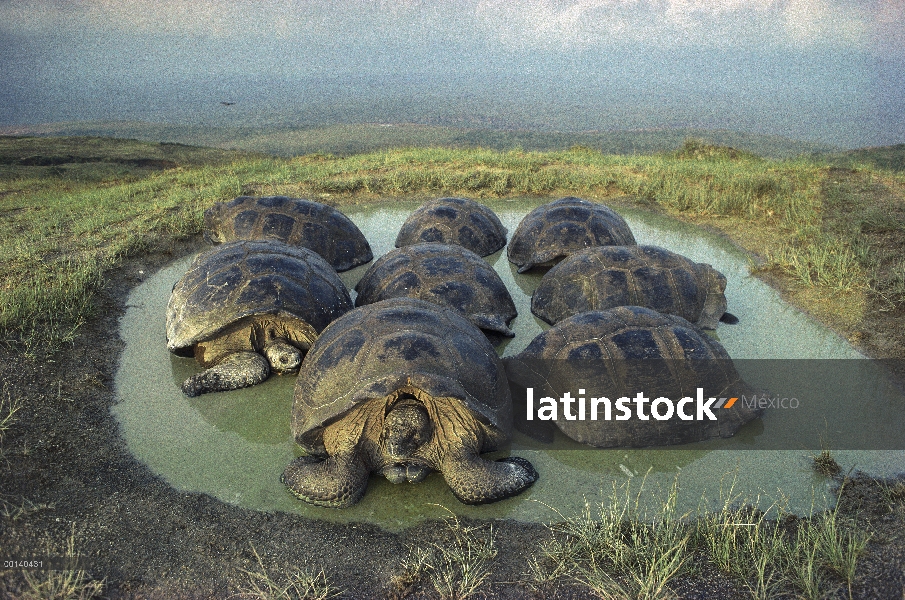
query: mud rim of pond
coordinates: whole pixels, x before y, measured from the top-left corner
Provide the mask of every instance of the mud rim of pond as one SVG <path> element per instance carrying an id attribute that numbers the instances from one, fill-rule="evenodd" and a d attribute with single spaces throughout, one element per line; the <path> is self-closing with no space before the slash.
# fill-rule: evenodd
<path id="1" fill-rule="evenodd" d="M 615 486 L 629 485 L 640 494 L 642 505 L 658 506 L 673 483 L 678 481 L 680 514 L 700 507 L 702 498 L 715 505 L 731 491 L 735 497 L 767 508 L 778 502 L 788 511 L 803 514 L 832 502 L 832 481 L 815 474 L 809 465 L 813 452 L 802 450 L 724 450 L 690 446 L 679 449 L 593 450 L 560 438 L 551 447 L 516 432 L 510 448 L 491 457 L 515 454 L 531 460 L 541 477 L 527 493 L 501 502 L 475 507 L 460 504 L 436 472 L 417 485 L 393 485 L 375 474 L 362 501 L 350 509 L 334 510 L 308 506 L 291 495 L 280 481 L 280 474 L 297 453 L 288 428 L 295 377 L 274 377 L 254 388 L 188 398 L 181 393 L 179 384 L 198 368 L 193 360 L 175 357 L 166 351 L 164 335 L 165 307 L 172 287 L 185 271 L 192 257 L 187 255 L 161 270 L 131 291 L 119 330 L 125 345 L 116 375 L 117 403 L 113 409 L 131 452 L 177 489 L 207 493 L 227 503 L 265 511 L 286 511 L 334 521 L 365 521 L 396 531 L 425 519 L 449 515 L 447 509 L 461 516 L 549 522 L 581 512 L 586 505 L 609 499 Z M 727 295 L 730 311 L 742 318 L 738 326 L 720 326 L 716 333 L 732 358 L 864 358 L 845 341 L 784 302 L 774 290 L 751 275 L 747 255 L 720 237 L 660 215 L 618 208 L 630 225 L 639 243 L 660 245 L 698 261 L 710 263 L 728 277 Z M 530 313 L 530 296 L 541 276 L 533 274 L 518 275 L 501 252 L 486 258 L 500 274 L 515 299 L 519 315 L 512 324 L 517 337 L 498 349 L 504 356 L 520 352 L 545 326 Z M 391 250 L 400 224 L 419 203 L 400 203 L 342 208 L 368 237 L 376 258 Z M 854 468 L 880 476 L 892 475 L 905 469 L 905 451 L 837 451 L 834 456 L 844 469 Z M 498 214 L 511 235 L 526 212 L 550 199 L 484 201 Z M 771 424 L 766 419 L 749 424 L 739 435 L 753 437 Z M 368 266 L 364 266 L 340 275 L 351 290 Z"/>

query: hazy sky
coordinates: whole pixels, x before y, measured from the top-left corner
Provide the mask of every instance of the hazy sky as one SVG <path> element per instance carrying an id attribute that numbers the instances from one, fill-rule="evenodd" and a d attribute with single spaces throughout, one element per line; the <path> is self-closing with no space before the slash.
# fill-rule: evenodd
<path id="1" fill-rule="evenodd" d="M 206 111 L 225 99 L 244 107 L 243 118 L 300 123 L 374 119 L 431 122 L 466 122 L 471 112 L 477 122 L 561 128 L 619 128 L 700 125 L 773 133 L 850 145 L 905 142 L 905 126 L 898 115 L 905 113 L 905 0 L 460 0 L 454 1 L 205 0 L 0 0 L 0 124 L 112 118 L 204 122 Z"/>

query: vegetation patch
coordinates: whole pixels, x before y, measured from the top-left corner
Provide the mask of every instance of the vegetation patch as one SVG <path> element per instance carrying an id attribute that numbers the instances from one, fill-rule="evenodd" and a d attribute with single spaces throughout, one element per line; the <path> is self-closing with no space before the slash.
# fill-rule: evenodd
<path id="1" fill-rule="evenodd" d="M 409 554 L 391 578 L 389 586 L 391 596 L 395 598 L 405 598 L 426 588 L 431 588 L 444 600 L 465 600 L 479 596 L 492 572 L 493 562 L 497 555 L 492 524 L 465 525 L 450 511 L 451 516 L 446 519 L 443 526 L 437 533 L 436 540 L 425 547 L 413 547 L 409 549 Z"/>
<path id="2" fill-rule="evenodd" d="M 834 477 L 840 473 L 842 469 L 831 453 L 828 449 L 824 449 L 818 454 L 813 457 L 813 466 L 815 471 L 820 474 L 827 477 Z"/>
<path id="3" fill-rule="evenodd" d="M 872 170 L 893 171 L 900 172 L 905 171 L 905 143 L 890 146 L 859 149 L 829 154 L 823 159 L 829 161 L 834 165 L 845 168 L 867 168 Z"/>
<path id="4" fill-rule="evenodd" d="M 244 571 L 248 578 L 248 583 L 239 594 L 230 598 L 249 600 L 326 600 L 340 595 L 341 591 L 331 585 L 323 569 L 313 573 L 310 569 L 303 569 L 297 568 L 280 570 L 267 567 L 257 550 L 252 545 L 252 550 L 257 563 L 257 570 L 251 571 Z"/>
<path id="5" fill-rule="evenodd" d="M 532 151 L 560 151 L 580 146 L 607 154 L 631 155 L 670 152 L 683 144 L 683 139 L 692 138 L 716 146 L 726 146 L 772 158 L 784 158 L 837 151 L 835 147 L 825 144 L 792 140 L 778 135 L 749 134 L 733 131 L 689 128 L 615 131 L 558 131 L 525 129 L 523 125 L 502 123 L 493 128 L 406 123 L 371 123 L 316 125 L 303 127 L 281 125 L 267 126 L 209 126 L 117 121 L 60 123 L 15 127 L 17 135 L 52 136 L 87 136 L 155 141 L 164 140 L 197 146 L 240 149 L 285 157 L 321 153 L 348 155 L 411 147 L 486 148 L 501 151 L 520 149 Z"/>
<path id="6" fill-rule="evenodd" d="M 27 586 L 22 595 L 22 600 L 90 600 L 102 597 L 106 585 L 105 581 L 92 579 L 84 569 L 79 566 L 80 554 L 76 549 L 75 536 L 75 524 L 66 543 L 65 549 L 60 553 L 54 552 L 52 545 L 48 545 L 47 556 L 61 556 L 64 563 L 63 568 L 33 571 L 23 570 Z"/>
<path id="7" fill-rule="evenodd" d="M 691 139 L 675 152 L 655 155 L 607 155 L 580 145 L 564 151 L 535 152 L 431 147 L 388 150 L 342 157 L 320 154 L 283 158 L 123 140 L 31 138 L 0 138 L 0 327 L 6 340 L 23 340 L 34 346 L 68 341 L 91 314 L 93 293 L 104 284 L 106 273 L 125 258 L 200 232 L 202 212 L 213 203 L 245 194 L 307 196 L 330 204 L 450 195 L 480 198 L 578 195 L 602 201 L 631 202 L 724 230 L 742 246 L 763 259 L 757 269 L 781 279 L 794 297 L 831 323 L 848 330 L 867 329 L 861 323 L 879 310 L 900 314 L 905 300 L 905 179 L 885 172 L 840 169 L 809 159 L 773 160 Z M 43 157 L 71 159 L 66 164 L 41 165 Z M 148 169 L 156 160 L 179 166 Z M 99 165 L 118 165 L 114 174 Z"/>
<path id="8" fill-rule="evenodd" d="M 602 598 L 612 599 L 625 598 L 654 599 L 674 597 L 671 587 L 672 580 L 687 571 L 692 529 L 683 516 L 676 514 L 677 485 L 672 487 L 656 515 L 646 515 L 639 508 L 643 484 L 634 496 L 630 484 L 620 490 L 614 486 L 611 497 L 596 507 L 596 516 L 590 504 L 586 504 L 584 513 L 551 526 L 552 537 L 541 550 L 541 556 L 529 563 L 534 584 L 540 591 L 555 586 L 560 579 L 571 578 L 591 589 Z"/>
<path id="9" fill-rule="evenodd" d="M 730 487 L 717 510 L 704 509 L 696 515 L 676 513 L 677 484 L 652 503 L 660 508 L 653 515 L 641 510 L 644 482 L 634 491 L 628 483 L 614 488 L 611 497 L 595 506 L 587 504 L 584 513 L 550 526 L 551 536 L 531 562 L 527 584 L 542 595 L 571 581 L 591 589 L 600 598 L 614 599 L 631 598 L 650 600 L 676 598 L 678 585 L 709 577 L 714 570 L 752 598 L 798 597 L 812 599 L 825 598 L 844 586 L 850 599 L 859 559 L 864 553 L 870 537 L 836 508 L 803 520 L 787 514 L 779 504 L 764 512 L 734 496 Z"/>

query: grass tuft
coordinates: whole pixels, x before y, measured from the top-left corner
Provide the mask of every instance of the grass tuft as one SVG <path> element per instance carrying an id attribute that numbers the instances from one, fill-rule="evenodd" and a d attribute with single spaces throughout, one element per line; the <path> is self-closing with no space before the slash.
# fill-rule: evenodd
<path id="1" fill-rule="evenodd" d="M 823 449 L 819 454 L 812 457 L 812 462 L 814 470 L 821 475 L 828 477 L 834 477 L 840 473 L 842 469 L 831 453 L 828 449 Z"/>
<path id="2" fill-rule="evenodd" d="M 865 551 L 870 535 L 857 531 L 854 524 L 850 523 L 843 526 L 839 521 L 838 506 L 834 510 L 821 515 L 815 520 L 811 521 L 809 525 L 814 531 L 807 534 L 810 540 L 816 539 L 823 564 L 837 576 L 844 580 L 847 586 L 849 598 L 852 598 L 852 585 L 856 572 L 858 559 Z"/>
<path id="3" fill-rule="evenodd" d="M 75 548 L 75 524 L 66 543 L 66 548 L 63 555 L 67 562 L 67 567 L 62 570 L 52 570 L 32 572 L 28 570 L 24 571 L 27 588 L 22 594 L 22 600 L 90 600 L 96 598 L 100 598 L 105 588 L 105 581 L 91 580 L 84 569 L 79 568 L 78 563 L 80 556 Z M 47 555 L 54 555 L 52 551 Z"/>
<path id="4" fill-rule="evenodd" d="M 255 571 L 242 570 L 249 578 L 248 586 L 238 594 L 238 598 L 257 600 L 324 600 L 338 596 L 341 592 L 331 585 L 323 569 L 315 573 L 304 569 L 283 570 L 278 572 L 274 572 L 266 567 L 262 558 L 252 544 L 252 549 L 259 569 Z"/>
<path id="5" fill-rule="evenodd" d="M 655 504 L 653 514 L 640 509 L 643 486 L 634 493 L 628 483 L 595 508 L 587 503 L 583 513 L 549 526 L 552 537 L 540 548 L 540 553 L 528 561 L 527 585 L 540 595 L 549 595 L 568 581 L 586 586 L 603 599 L 663 599 L 676 597 L 671 584 L 678 578 L 696 578 L 711 571 L 707 564 L 738 583 L 754 600 L 781 597 L 820 598 L 845 585 L 851 598 L 858 561 L 870 539 L 851 522 L 843 519 L 838 508 L 803 519 L 788 515 L 783 501 L 774 502 L 765 512 L 756 508 L 760 498 L 749 504 L 734 494 L 734 482 L 726 488 L 721 487 L 718 508 L 711 511 L 705 497 L 700 500 L 702 508 L 694 519 L 676 512 L 677 482 Z"/>
<path id="6" fill-rule="evenodd" d="M 432 542 L 425 548 L 412 548 L 407 559 L 402 563 L 400 572 L 395 574 L 389 585 L 395 597 L 403 598 L 419 586 L 429 583 L 442 600 L 464 600 L 478 596 L 490 575 L 493 562 L 497 555 L 492 524 L 464 525 L 450 512 L 450 516 L 445 520 L 446 526 L 436 542 Z"/>
<path id="7" fill-rule="evenodd" d="M 834 578 L 840 579 L 847 585 L 850 598 L 858 559 L 864 552 L 869 536 L 857 530 L 854 523 L 842 523 L 838 508 L 800 520 L 785 516 L 784 506 L 776 503 L 765 513 L 746 505 L 733 509 L 737 501 L 729 490 L 719 511 L 698 517 L 696 535 L 700 546 L 707 551 L 711 560 L 721 571 L 743 583 L 754 599 L 765 599 L 793 593 L 798 597 L 812 599 L 823 598 L 829 591 Z M 771 511 L 777 514 L 772 520 L 766 517 Z"/>
<path id="8" fill-rule="evenodd" d="M 634 598 L 650 600 L 671 598 L 676 596 L 668 584 L 686 568 L 691 530 L 684 517 L 676 514 L 677 484 L 672 487 L 655 515 L 646 516 L 640 507 L 644 481 L 634 494 L 629 482 L 620 489 L 614 486 L 611 496 L 594 509 L 587 502 L 583 513 L 551 526 L 552 537 L 541 549 L 541 557 L 529 563 L 529 585 L 540 592 L 563 579 L 571 579 L 585 585 L 603 598 Z"/>
<path id="9" fill-rule="evenodd" d="M 13 426 L 17 419 L 16 414 L 21 408 L 21 403 L 12 397 L 8 384 L 4 381 L 3 389 L 0 393 L 0 459 L 3 455 L 2 445 L 7 431 Z"/>
<path id="10" fill-rule="evenodd" d="M 18 399 L 14 399 L 10 390 L 8 383 L 4 380 L 2 392 L 0 392 L 0 469 L 7 466 L 5 458 L 3 445 L 7 432 L 11 429 L 18 419 L 17 414 L 22 407 L 22 402 Z M 22 510 L 16 510 L 0 493 L 0 513 L 10 519 L 15 520 L 24 513 L 25 509 L 23 504 Z"/>
<path id="11" fill-rule="evenodd" d="M 887 512 L 900 518 L 905 518 L 905 480 L 900 479 L 891 481 L 880 481 L 880 493 L 885 503 Z"/>

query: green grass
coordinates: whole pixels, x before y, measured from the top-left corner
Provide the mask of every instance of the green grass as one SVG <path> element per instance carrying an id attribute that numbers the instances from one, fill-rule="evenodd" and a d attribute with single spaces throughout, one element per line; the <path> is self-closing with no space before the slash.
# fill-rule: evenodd
<path id="1" fill-rule="evenodd" d="M 493 562 L 497 555 L 492 524 L 467 525 L 459 521 L 450 511 L 450 515 L 445 521 L 445 526 L 438 531 L 436 540 L 423 547 L 413 547 L 390 581 L 390 590 L 393 597 L 405 598 L 419 587 L 430 585 L 442 600 L 466 600 L 479 595 L 491 573 Z"/>
<path id="2" fill-rule="evenodd" d="M 406 197 L 466 196 L 476 198 L 531 196 L 553 198 L 572 194 L 600 200 L 630 194 L 631 201 L 691 220 L 709 219 L 757 233 L 737 241 L 768 258 L 763 266 L 830 295 L 840 291 L 862 293 L 873 286 L 895 307 L 905 300 L 903 263 L 878 265 L 871 245 L 863 243 L 864 231 L 905 231 L 905 216 L 886 210 L 869 210 L 870 204 L 844 208 L 840 199 L 854 196 L 832 183 L 832 168 L 808 160 L 772 161 L 744 152 L 690 140 L 678 151 L 655 155 L 609 155 L 581 147 L 556 152 L 500 151 L 484 149 L 407 148 L 341 157 L 321 154 L 284 158 L 121 140 L 30 138 L 0 138 L 0 317 L 0 338 L 57 343 L 71 339 L 81 324 L 92 315 L 94 292 L 104 284 L 106 274 L 125 258 L 200 232 L 203 211 L 214 203 L 243 194 L 283 194 L 318 199 L 332 205 Z"/>
<path id="3" fill-rule="evenodd" d="M 858 529 L 853 522 L 843 518 L 838 507 L 803 519 L 788 516 L 781 504 L 775 504 L 766 513 L 747 505 L 734 496 L 731 489 L 724 495 L 720 511 L 701 514 L 696 522 L 696 547 L 707 553 L 712 564 L 725 574 L 743 583 L 753 598 L 771 598 L 782 592 L 791 593 L 804 598 L 823 598 L 841 581 L 847 586 L 849 598 L 859 558 L 864 552 L 870 535 Z M 772 519 L 766 518 L 769 512 L 775 513 Z"/>
<path id="4" fill-rule="evenodd" d="M 838 507 L 803 519 L 788 516 L 779 504 L 764 513 L 741 501 L 730 489 L 723 494 L 717 510 L 710 510 L 702 497 L 702 508 L 696 515 L 676 513 L 677 484 L 654 496 L 653 505 L 660 507 L 652 513 L 641 510 L 644 481 L 636 490 L 628 483 L 615 487 L 610 497 L 595 506 L 587 504 L 583 513 L 549 526 L 551 537 L 529 563 L 526 584 L 543 595 L 569 582 L 591 588 L 600 598 L 649 600 L 675 598 L 674 583 L 680 578 L 696 579 L 715 569 L 757 600 L 780 597 L 822 598 L 844 585 L 850 598 L 857 568 L 870 536 L 840 514 Z"/>
<path id="5" fill-rule="evenodd" d="M 326 153 L 345 156 L 408 147 L 445 147 L 461 149 L 485 148 L 500 151 L 519 149 L 544 152 L 567 150 L 576 146 L 583 146 L 605 154 L 630 155 L 672 152 L 689 137 L 704 140 L 710 145 L 729 146 L 762 156 L 783 159 L 804 155 L 820 155 L 838 149 L 825 144 L 796 141 L 779 136 L 740 133 L 726 130 L 675 129 L 576 131 L 544 131 L 505 126 L 493 128 L 453 126 L 407 123 L 374 123 L 297 126 L 207 126 L 118 121 L 62 123 L 17 127 L 19 135 L 52 136 L 95 136 L 156 141 L 164 140 L 197 146 L 239 149 L 286 157 L 316 153 Z"/>
<path id="6" fill-rule="evenodd" d="M 555 525 L 551 529 L 554 535 L 542 549 L 542 559 L 531 564 L 538 581 L 548 584 L 560 578 L 571 578 L 590 588 L 602 598 L 613 599 L 632 598 L 651 600 L 670 598 L 674 596 L 670 586 L 672 580 L 686 571 L 692 530 L 684 515 L 676 515 L 677 485 L 673 487 L 659 505 L 660 509 L 653 515 L 646 514 L 639 508 L 643 484 L 635 494 L 628 484 L 620 491 L 615 485 L 609 500 L 598 504 L 596 516 L 590 504 L 586 505 L 584 513 Z"/>
<path id="7" fill-rule="evenodd" d="M 91 140 L 44 140 L 0 138 L 0 317 L 0 328 L 9 335 L 23 334 L 27 339 L 66 341 L 91 314 L 93 293 L 103 284 L 104 275 L 125 257 L 137 254 L 159 239 L 190 235 L 198 231 L 202 209 L 213 201 L 237 194 L 239 185 L 236 179 L 224 176 L 216 170 L 229 168 L 225 152 L 132 142 Z M 25 157 L 30 165 L 15 164 L 17 155 Z M 119 163 L 119 170 L 111 175 L 108 166 Z M 54 163 L 55 171 L 48 171 L 47 163 Z"/>
<path id="8" fill-rule="evenodd" d="M 848 168 L 867 168 L 899 172 L 905 171 L 905 144 L 899 144 L 891 146 L 866 148 L 830 154 L 823 158 L 838 166 Z"/>
<path id="9" fill-rule="evenodd" d="M 298 568 L 278 570 L 267 567 L 257 550 L 252 545 L 252 551 L 255 557 L 257 565 L 257 571 L 244 571 L 249 583 L 236 595 L 229 598 L 249 600 L 326 600 L 340 595 L 341 591 L 333 587 L 329 581 L 323 568 L 314 573 L 309 569 L 302 569 Z"/>

